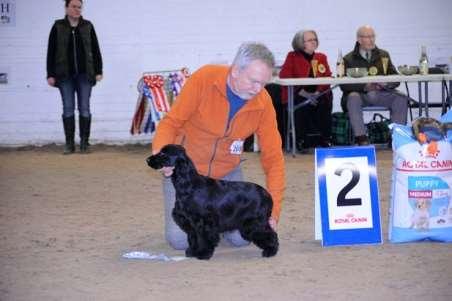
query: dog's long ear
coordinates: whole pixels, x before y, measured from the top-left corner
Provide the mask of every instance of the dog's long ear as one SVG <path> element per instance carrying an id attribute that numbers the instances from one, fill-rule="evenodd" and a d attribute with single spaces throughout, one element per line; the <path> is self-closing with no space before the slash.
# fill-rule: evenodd
<path id="1" fill-rule="evenodd" d="M 197 172 L 194 164 L 191 160 L 184 149 L 182 147 L 178 153 L 176 158 L 175 165 L 176 168 L 180 174 L 185 174 L 191 176 L 198 173 Z"/>
<path id="2" fill-rule="evenodd" d="M 175 189 L 180 193 L 190 195 L 193 191 L 193 186 L 194 181 L 197 177 L 197 172 L 195 167 L 191 160 L 187 155 L 184 149 L 182 151 L 178 151 L 175 157 L 175 168 L 173 174 L 173 180 L 175 180 L 174 185 Z"/>

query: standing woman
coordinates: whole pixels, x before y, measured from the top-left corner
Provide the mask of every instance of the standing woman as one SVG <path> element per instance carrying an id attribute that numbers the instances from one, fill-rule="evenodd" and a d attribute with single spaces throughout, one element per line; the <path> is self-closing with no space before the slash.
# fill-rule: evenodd
<path id="1" fill-rule="evenodd" d="M 66 141 L 64 154 L 70 154 L 75 152 L 74 138 L 75 126 L 75 94 L 77 94 L 77 106 L 79 113 L 80 152 L 84 153 L 88 152 L 91 121 L 90 104 L 90 98 L 92 86 L 102 79 L 102 59 L 96 34 L 92 23 L 81 16 L 82 4 L 82 0 L 65 0 L 65 9 L 66 15 L 64 19 L 56 20 L 51 30 L 48 43 L 47 62 L 47 80 L 49 85 L 58 88 L 61 94 L 63 106 L 63 113 L 62 117 Z"/>
<path id="2" fill-rule="evenodd" d="M 300 151 L 305 148 L 318 146 L 325 147 L 331 146 L 331 122 L 332 102 L 333 96 L 330 90 L 321 96 L 317 97 L 320 93 L 330 88 L 329 85 L 318 85 L 316 86 L 298 86 L 294 88 L 294 105 L 302 103 L 306 101 L 311 97 L 316 97 L 316 101 L 311 102 L 295 111 L 296 145 Z M 293 51 L 288 53 L 279 75 L 282 78 L 329 77 L 331 74 L 326 55 L 316 51 L 318 47 L 319 43 L 317 35 L 314 30 L 298 31 L 292 41 Z M 313 145 L 308 139 L 308 134 L 316 134 L 320 135 L 320 140 Z M 287 88 L 283 86 L 282 95 L 282 102 L 287 104 Z"/>

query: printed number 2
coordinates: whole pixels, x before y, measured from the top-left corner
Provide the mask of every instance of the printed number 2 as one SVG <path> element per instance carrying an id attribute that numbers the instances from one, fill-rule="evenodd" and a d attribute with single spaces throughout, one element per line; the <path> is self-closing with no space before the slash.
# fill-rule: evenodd
<path id="1" fill-rule="evenodd" d="M 350 170 L 352 174 L 351 180 L 345 185 L 339 193 L 337 197 L 337 207 L 344 206 L 351 206 L 362 205 L 362 198 L 346 198 L 346 194 L 356 186 L 356 184 L 359 182 L 360 176 L 359 170 L 354 163 L 347 162 L 338 167 L 335 171 L 335 175 L 341 176 L 342 172 L 345 170 Z"/>

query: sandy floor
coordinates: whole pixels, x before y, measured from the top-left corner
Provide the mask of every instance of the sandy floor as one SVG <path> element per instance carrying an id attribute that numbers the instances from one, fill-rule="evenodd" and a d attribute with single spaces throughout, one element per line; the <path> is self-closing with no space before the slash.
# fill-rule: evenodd
<path id="1" fill-rule="evenodd" d="M 324 248 L 313 237 L 314 155 L 286 156 L 287 190 L 279 230 L 281 250 L 275 258 L 261 259 L 259 250 L 254 246 L 237 249 L 221 244 L 210 261 L 187 260 L 178 262 L 169 262 L 123 259 L 121 253 L 138 250 L 176 256 L 184 253 L 171 250 L 163 239 L 163 214 L 160 174 L 148 168 L 144 161 L 149 154 L 148 148 L 143 146 L 113 147 L 95 146 L 92 154 L 64 156 L 60 154 L 62 147 L 51 147 L 14 150 L 0 150 L 0 300 L 277 300 L 452 300 L 452 244 L 420 243 L 397 245 L 386 242 L 382 245 Z M 391 151 L 378 151 L 378 165 L 383 231 L 387 239 L 387 217 L 391 160 Z M 257 154 L 247 153 L 244 168 L 247 179 L 262 184 L 264 180 Z"/>

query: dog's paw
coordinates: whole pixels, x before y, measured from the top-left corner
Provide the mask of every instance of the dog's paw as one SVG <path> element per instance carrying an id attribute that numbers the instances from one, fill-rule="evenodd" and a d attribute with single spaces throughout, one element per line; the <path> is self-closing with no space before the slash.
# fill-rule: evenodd
<path id="1" fill-rule="evenodd" d="M 203 251 L 205 252 L 201 252 L 195 255 L 197 256 L 194 256 L 198 259 L 203 260 L 209 260 L 213 255 L 213 251 Z"/>
<path id="2" fill-rule="evenodd" d="M 267 248 L 262 251 L 262 256 L 265 257 L 271 257 L 277 254 L 278 250 L 278 247 L 270 247 L 272 248 Z"/>
<path id="3" fill-rule="evenodd" d="M 195 250 L 188 248 L 186 251 L 186 256 L 189 257 L 194 257 L 201 260 L 208 260 L 213 256 L 214 250 L 215 249 L 203 249 Z"/>

